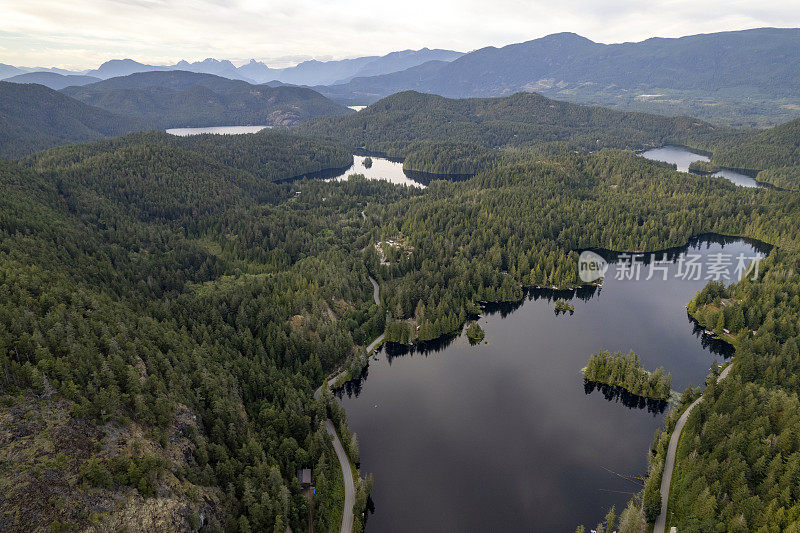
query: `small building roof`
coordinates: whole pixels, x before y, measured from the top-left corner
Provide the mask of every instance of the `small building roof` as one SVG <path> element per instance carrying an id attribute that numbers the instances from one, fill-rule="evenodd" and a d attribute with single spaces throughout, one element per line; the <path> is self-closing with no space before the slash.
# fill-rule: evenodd
<path id="1" fill-rule="evenodd" d="M 302 469 L 297 471 L 298 481 L 303 485 L 308 485 L 312 484 L 312 471 L 309 469 Z"/>

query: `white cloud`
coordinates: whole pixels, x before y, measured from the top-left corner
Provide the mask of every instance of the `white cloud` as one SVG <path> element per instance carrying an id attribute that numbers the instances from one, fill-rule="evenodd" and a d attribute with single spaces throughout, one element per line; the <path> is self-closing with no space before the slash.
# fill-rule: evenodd
<path id="1" fill-rule="evenodd" d="M 341 58 L 385 53 L 397 49 L 431 47 L 471 50 L 489 45 L 500 46 L 560 31 L 572 31 L 601 42 L 637 41 L 653 36 L 671 36 L 764 26 L 800 26 L 800 3 L 788 0 L 756 3 L 749 0 L 662 0 L 655 2 L 624 0 L 601 2 L 594 0 L 492 0 L 416 0 L 396 1 L 332 0 L 80 0 L 71 3 L 60 0 L 0 0 L 0 30 L 1 62 L 13 64 L 89 68 L 111 58 L 131 57 L 142 62 L 173 63 L 180 59 L 228 58 L 240 62 L 253 58 L 262 59 L 274 66 L 285 66 L 307 58 Z"/>

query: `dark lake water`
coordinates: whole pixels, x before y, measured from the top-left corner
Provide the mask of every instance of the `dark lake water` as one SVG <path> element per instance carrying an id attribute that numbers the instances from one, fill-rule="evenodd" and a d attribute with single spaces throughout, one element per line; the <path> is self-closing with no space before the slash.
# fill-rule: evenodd
<path id="1" fill-rule="evenodd" d="M 620 510 L 637 487 L 608 471 L 637 475 L 645 474 L 648 451 L 654 432 L 662 424 L 663 414 L 643 407 L 631 407 L 619 397 L 607 399 L 601 391 L 586 389 L 580 370 L 590 355 L 602 349 L 636 351 L 648 370 L 662 365 L 673 374 L 673 389 L 702 384 L 713 360 L 723 361 L 719 340 L 714 344 L 688 318 L 684 305 L 707 281 L 675 279 L 678 264 L 668 265 L 668 279 L 615 280 L 612 265 L 601 288 L 591 291 L 559 293 L 560 297 L 572 297 L 575 314 L 555 316 L 552 294 L 530 294 L 521 304 L 494 308 L 479 319 L 488 343 L 471 347 L 464 336 L 428 349 L 384 348 L 371 362 L 362 379 L 350 383 L 338 395 L 347 412 L 350 428 L 359 435 L 362 472 L 375 474 L 374 513 L 368 516 L 368 532 L 448 531 L 573 531 L 577 524 L 595 525 L 613 504 Z M 755 248 L 745 241 L 704 238 L 683 250 L 707 258 L 712 253 L 753 255 Z"/>
<path id="2" fill-rule="evenodd" d="M 670 145 L 644 151 L 638 154 L 648 159 L 676 164 L 677 170 L 687 172 L 691 163 L 695 161 L 710 161 L 709 157 L 691 151 L 683 147 Z M 736 185 L 744 187 L 759 187 L 758 183 L 754 178 L 733 170 L 727 169 L 723 169 L 711 175 L 727 179 Z"/>

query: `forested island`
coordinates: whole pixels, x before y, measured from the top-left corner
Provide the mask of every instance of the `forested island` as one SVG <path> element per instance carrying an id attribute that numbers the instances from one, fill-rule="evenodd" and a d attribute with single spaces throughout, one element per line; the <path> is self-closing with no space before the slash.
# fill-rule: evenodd
<path id="1" fill-rule="evenodd" d="M 669 399 L 672 391 L 672 376 L 660 367 L 651 372 L 644 369 L 640 363 L 638 355 L 632 351 L 627 354 L 618 351 L 613 354 L 608 351 L 602 351 L 591 356 L 588 361 L 586 367 L 582 370 L 586 380 L 622 388 L 633 394 L 649 399 L 665 401 Z"/>
<path id="2" fill-rule="evenodd" d="M 556 314 L 564 313 L 568 313 L 573 314 L 575 310 L 575 308 L 573 304 L 562 299 L 558 299 L 555 303 L 554 309 Z"/>
<path id="3" fill-rule="evenodd" d="M 472 322 L 465 332 L 470 342 L 474 344 L 480 342 L 484 339 L 485 335 L 484 331 L 477 322 Z"/>

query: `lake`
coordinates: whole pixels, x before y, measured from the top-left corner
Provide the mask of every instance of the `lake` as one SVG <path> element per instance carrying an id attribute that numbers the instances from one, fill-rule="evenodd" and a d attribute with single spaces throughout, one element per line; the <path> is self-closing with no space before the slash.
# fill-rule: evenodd
<path id="1" fill-rule="evenodd" d="M 256 133 L 266 128 L 270 128 L 270 126 L 219 126 L 217 127 L 205 127 L 183 128 L 175 128 L 167 129 L 166 133 L 178 136 L 186 136 L 204 134 L 224 134 L 228 135 L 235 134 L 241 134 Z"/>
<path id="2" fill-rule="evenodd" d="M 676 164 L 678 171 L 689 172 L 689 165 L 695 161 L 710 161 L 709 157 L 693 152 L 688 149 L 683 147 L 667 145 L 662 147 L 648 150 L 639 153 L 640 156 L 653 160 Z M 711 175 L 727 179 L 736 185 L 744 187 L 759 187 L 758 182 L 753 178 L 744 174 L 728 169 L 723 169 Z"/>
<path id="3" fill-rule="evenodd" d="M 673 389 L 702 384 L 713 361 L 722 361 L 730 347 L 705 335 L 688 317 L 684 306 L 707 281 L 676 279 L 675 252 L 699 254 L 706 260 L 716 253 L 753 255 L 756 245 L 740 240 L 704 237 L 672 253 L 667 269 L 668 279 L 615 280 L 610 269 L 601 288 L 558 292 L 558 297 L 571 298 L 576 313 L 555 316 L 552 292 L 532 291 L 521 304 L 489 307 L 479 320 L 488 343 L 471 346 L 464 336 L 424 348 L 389 346 L 376 354 L 360 380 L 350 382 L 337 394 L 347 413 L 350 429 L 359 435 L 362 473 L 374 473 L 374 513 L 368 516 L 367 532 L 443 531 L 572 531 L 580 522 L 593 527 L 613 504 L 619 512 L 638 487 L 612 473 L 644 475 L 653 434 L 663 423 L 663 414 L 642 402 L 586 387 L 580 370 L 592 354 L 604 349 L 638 352 L 646 369 L 663 366 L 673 374 Z"/>
<path id="4" fill-rule="evenodd" d="M 407 185 L 412 186 L 425 187 L 425 185 L 416 181 L 408 176 L 403 170 L 403 165 L 400 161 L 377 157 L 371 157 L 372 161 L 372 167 L 366 168 L 364 164 L 365 156 L 354 155 L 354 164 L 344 171 L 329 179 L 339 181 L 346 180 L 351 174 L 362 174 L 368 179 L 376 179 L 385 180 L 398 185 Z"/>

